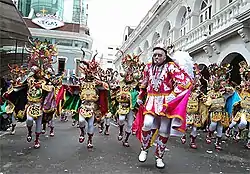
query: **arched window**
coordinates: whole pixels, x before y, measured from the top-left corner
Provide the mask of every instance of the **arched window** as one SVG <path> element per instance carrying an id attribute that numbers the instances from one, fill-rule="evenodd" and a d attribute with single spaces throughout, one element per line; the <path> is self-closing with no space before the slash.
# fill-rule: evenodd
<path id="1" fill-rule="evenodd" d="M 181 25 L 180 32 L 180 36 L 182 36 L 186 35 L 187 22 L 186 18 L 187 20 L 187 11 L 186 9 L 181 18 Z"/>
<path id="2" fill-rule="evenodd" d="M 200 7 L 200 23 L 201 23 L 207 20 L 207 19 L 211 19 L 212 16 L 211 13 L 212 6 L 211 8 L 212 4 L 211 6 L 211 0 L 203 0 Z"/>

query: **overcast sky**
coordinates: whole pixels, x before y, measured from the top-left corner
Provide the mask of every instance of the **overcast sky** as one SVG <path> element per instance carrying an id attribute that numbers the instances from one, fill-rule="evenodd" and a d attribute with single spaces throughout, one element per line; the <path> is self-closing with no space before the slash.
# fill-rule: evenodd
<path id="1" fill-rule="evenodd" d="M 86 0 L 89 5 L 88 14 L 89 14 L 88 23 L 90 30 L 91 37 L 93 38 L 93 45 L 92 50 L 98 50 L 99 53 L 103 52 L 104 53 L 108 46 L 109 45 L 121 45 L 123 36 L 124 30 L 126 26 L 137 26 L 142 19 L 151 8 L 157 0 Z"/>

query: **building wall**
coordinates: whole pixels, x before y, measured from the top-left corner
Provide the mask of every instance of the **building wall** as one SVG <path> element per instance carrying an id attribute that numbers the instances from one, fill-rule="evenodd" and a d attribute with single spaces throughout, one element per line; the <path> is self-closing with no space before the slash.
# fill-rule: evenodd
<path id="1" fill-rule="evenodd" d="M 242 56 L 250 63 L 249 51 L 250 51 L 249 39 L 250 35 L 249 27 L 250 2 L 247 0 L 195 0 L 177 0 L 173 1 L 167 0 L 158 0 L 131 34 L 127 41 L 123 43 L 121 49 L 127 54 L 137 54 L 141 51 L 142 52 L 141 59 L 145 62 L 151 61 L 152 49 L 158 42 L 164 42 L 169 45 L 172 44 L 175 46 L 175 50 L 181 50 L 188 51 L 195 61 L 206 64 L 220 62 L 224 59 L 233 56 L 227 56 L 234 52 Z M 116 53 L 117 58 L 114 62 L 116 67 L 120 67 L 121 57 L 121 53 Z"/>
<path id="2" fill-rule="evenodd" d="M 78 66 L 79 60 L 82 60 L 82 51 L 84 51 L 85 55 L 84 59 L 90 60 L 92 56 L 92 45 L 93 41 L 89 34 L 89 29 L 86 25 L 86 23 L 80 23 L 82 22 L 86 22 L 86 7 L 85 0 L 61 0 L 57 1 L 45 0 L 31 0 L 27 1 L 21 0 L 18 3 L 19 10 L 25 14 L 25 20 L 33 37 L 42 40 L 47 40 L 54 44 L 57 44 L 58 52 L 57 62 L 54 66 L 56 73 L 59 69 L 60 60 L 65 60 L 64 72 L 68 75 L 75 74 L 79 74 L 77 66 Z M 38 25 L 32 22 L 32 19 L 36 18 L 38 12 L 44 15 L 56 15 L 56 20 L 60 20 L 65 23 L 63 26 L 48 30 L 41 27 L 41 25 Z"/>

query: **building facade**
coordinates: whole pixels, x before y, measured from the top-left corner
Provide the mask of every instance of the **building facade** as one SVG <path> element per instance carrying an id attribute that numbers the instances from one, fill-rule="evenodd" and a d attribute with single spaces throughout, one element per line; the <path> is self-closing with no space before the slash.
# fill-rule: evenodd
<path id="1" fill-rule="evenodd" d="M 54 44 L 57 44 L 58 51 L 57 62 L 54 66 L 56 73 L 60 73 L 64 72 L 68 77 L 73 74 L 80 75 L 78 68 L 81 59 L 83 59 L 82 55 L 82 51 L 84 51 L 85 55 L 84 59 L 90 59 L 92 56 L 92 43 L 93 41 L 89 33 L 89 29 L 87 25 L 87 5 L 85 1 L 86 0 L 20 0 L 16 3 L 19 10 L 22 14 L 25 21 L 28 26 L 33 38 L 37 38 L 41 40 L 45 40 L 49 41 Z"/>
<path id="2" fill-rule="evenodd" d="M 99 58 L 100 62 L 100 66 L 104 69 L 110 68 L 115 69 L 117 68 L 114 65 L 114 61 L 116 58 L 115 54 L 116 54 L 119 49 L 119 46 L 115 45 L 109 45 L 105 51 L 104 49 L 104 51 L 100 56 L 96 56 Z"/>
<path id="3" fill-rule="evenodd" d="M 238 63 L 243 60 L 246 60 L 250 64 L 250 32 L 249 28 L 250 18 L 250 0 L 158 0 L 123 44 L 121 48 L 125 53 L 133 53 L 137 54 L 142 53 L 141 57 L 144 62 L 151 61 L 152 49 L 154 45 L 163 40 L 167 43 L 175 45 L 175 50 L 181 50 L 188 51 L 195 61 L 199 64 L 206 66 L 212 63 L 230 63 L 234 71 L 238 73 L 239 67 Z M 114 63 L 118 70 L 122 68 L 120 66 L 121 58 L 121 54 L 117 53 L 117 58 Z M 235 75 L 235 77 L 232 77 L 234 81 L 239 82 L 239 75 Z"/>

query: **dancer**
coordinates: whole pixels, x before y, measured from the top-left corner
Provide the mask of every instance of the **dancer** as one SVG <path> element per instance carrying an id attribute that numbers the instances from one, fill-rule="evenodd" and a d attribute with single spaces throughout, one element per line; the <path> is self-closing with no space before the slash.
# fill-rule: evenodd
<path id="1" fill-rule="evenodd" d="M 166 144 L 168 140 L 170 135 L 182 136 L 183 135 L 180 131 L 185 131 L 186 110 L 191 83 L 191 79 L 187 73 L 183 70 L 169 57 L 166 45 L 162 42 L 153 48 L 153 52 L 152 63 L 147 64 L 144 70 L 143 75 L 143 79 L 140 92 L 138 99 L 138 104 L 142 104 L 142 100 L 145 95 L 147 96 L 146 103 L 145 101 L 144 119 L 142 131 L 142 135 L 141 150 L 139 157 L 139 162 L 145 162 L 147 158 L 148 152 L 150 145 L 151 139 L 154 133 L 156 126 L 158 130 L 158 135 L 156 139 L 156 148 L 155 152 L 156 162 L 156 168 L 164 168 L 165 165 L 163 161 L 163 157 L 165 152 Z M 180 112 L 183 114 L 177 113 L 173 113 L 177 111 L 176 108 L 179 108 L 178 112 Z M 193 72 L 193 61 L 192 63 L 191 71 Z M 173 106 L 177 104 L 181 104 L 177 107 Z M 183 56 L 181 53 L 177 56 Z M 175 102 L 171 103 L 168 102 L 174 101 L 175 98 Z M 182 59 L 182 57 L 178 57 L 178 59 Z"/>
<path id="2" fill-rule="evenodd" d="M 79 109 L 79 123 L 80 133 L 79 142 L 82 144 L 85 138 L 85 130 L 87 124 L 88 141 L 87 144 L 88 149 L 89 148 L 93 148 L 93 143 L 92 139 L 94 134 L 94 121 L 96 116 L 100 113 L 102 116 L 107 114 L 108 112 L 108 84 L 100 80 L 97 75 L 100 68 L 98 63 L 95 60 L 96 54 L 90 62 L 82 61 L 83 65 L 84 66 L 79 66 L 80 71 L 84 74 L 84 76 L 80 81 L 80 97 L 81 103 Z"/>
<path id="3" fill-rule="evenodd" d="M 128 147 L 129 147 L 129 145 L 128 141 L 132 131 L 132 126 L 134 119 L 134 114 L 135 116 L 134 109 L 135 109 L 138 92 L 136 89 L 138 82 L 141 77 L 140 74 L 140 70 L 143 64 L 142 65 L 139 61 L 139 56 L 135 56 L 135 54 L 133 57 L 129 55 L 124 56 L 124 54 L 123 53 L 122 66 L 125 73 L 121 74 L 122 79 L 120 82 L 119 86 L 120 88 L 118 93 L 117 94 L 116 99 L 119 104 L 117 112 L 119 116 L 119 122 L 118 120 L 119 130 L 118 141 L 122 141 L 123 137 L 124 139 L 123 142 L 123 146 Z M 125 137 L 122 136 L 124 136 L 124 130 L 125 122 L 127 122 L 126 127 L 125 133 Z"/>
<path id="4" fill-rule="evenodd" d="M 226 110 L 226 102 L 229 97 L 233 95 L 234 91 L 234 90 L 231 86 L 230 87 L 228 82 L 229 82 L 228 78 L 231 76 L 227 75 L 230 73 L 228 64 L 220 66 L 216 64 L 211 64 L 210 66 L 209 64 L 210 80 L 210 89 L 211 89 L 208 93 L 207 100 L 205 104 L 209 106 L 210 118 L 211 122 L 209 126 L 209 130 L 208 134 L 206 138 L 206 141 L 209 145 L 212 141 L 212 136 L 215 129 L 217 133 L 216 137 L 217 136 L 215 145 L 215 149 L 220 150 L 222 149 L 221 144 L 221 142 L 223 127 L 228 127 L 229 125 L 229 115 L 227 111 Z"/>

